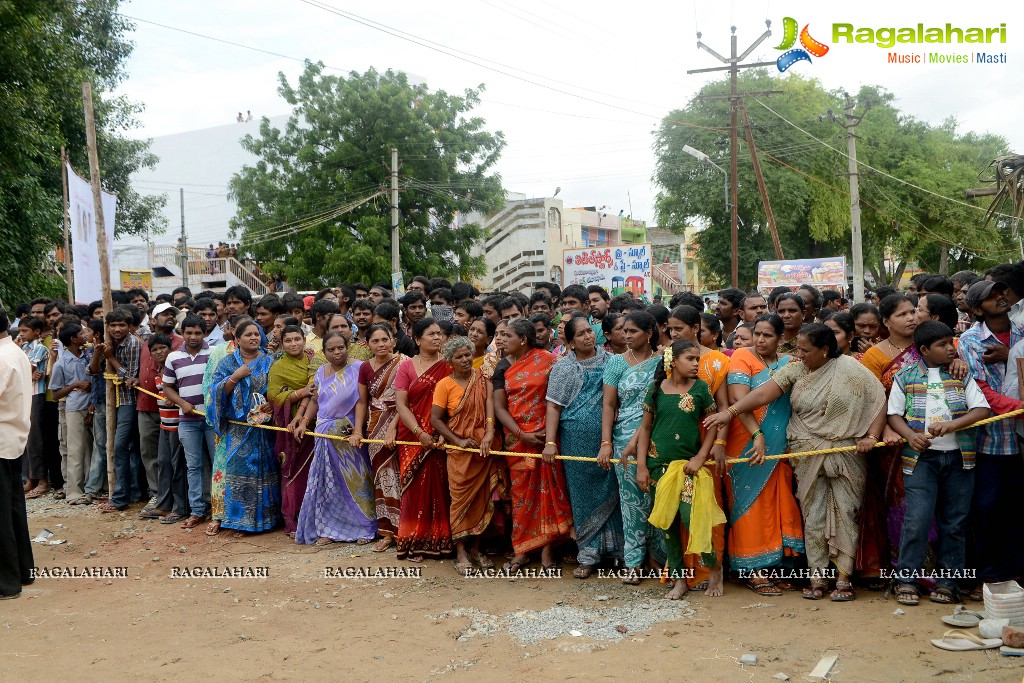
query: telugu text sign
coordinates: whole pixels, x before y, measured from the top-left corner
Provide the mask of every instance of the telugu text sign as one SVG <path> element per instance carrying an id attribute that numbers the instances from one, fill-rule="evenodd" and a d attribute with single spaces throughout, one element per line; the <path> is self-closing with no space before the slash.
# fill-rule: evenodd
<path id="1" fill-rule="evenodd" d="M 613 296 L 629 291 L 639 298 L 643 297 L 650 298 L 652 294 L 652 246 L 648 244 L 636 244 L 563 250 L 563 287 L 572 284 L 578 284 L 583 286 L 600 285 Z"/>

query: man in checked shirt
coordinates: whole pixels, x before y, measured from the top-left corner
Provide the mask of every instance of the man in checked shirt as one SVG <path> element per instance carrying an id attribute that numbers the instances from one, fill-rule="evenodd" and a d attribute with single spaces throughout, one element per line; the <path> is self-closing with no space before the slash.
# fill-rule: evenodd
<path id="1" fill-rule="evenodd" d="M 107 329 L 113 341 L 112 346 L 105 343 L 96 344 L 89 372 L 99 372 L 99 359 L 101 355 L 106 359 L 108 372 L 116 374 L 122 383 L 116 386 L 117 398 L 116 426 L 114 452 L 115 481 L 109 501 L 98 507 L 104 513 L 123 511 L 131 502 L 137 502 L 142 496 L 139 480 L 139 474 L 142 467 L 138 444 L 139 435 L 136 414 L 136 393 L 134 388 L 138 383 L 142 342 L 128 330 L 134 316 L 128 310 L 118 307 L 106 315 Z"/>

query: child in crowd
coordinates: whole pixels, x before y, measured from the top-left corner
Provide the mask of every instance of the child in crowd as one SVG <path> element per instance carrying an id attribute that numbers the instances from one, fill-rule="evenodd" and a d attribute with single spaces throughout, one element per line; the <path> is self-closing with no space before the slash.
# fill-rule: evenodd
<path id="1" fill-rule="evenodd" d="M 185 460 L 178 436 L 179 412 L 178 406 L 165 397 L 157 401 L 160 420 L 160 427 L 156 468 L 157 482 L 156 498 L 152 512 L 152 518 L 160 518 L 161 524 L 174 524 L 187 518 L 187 490 Z M 150 355 L 156 367 L 163 368 L 171 351 L 172 339 L 165 334 L 153 334 L 148 341 Z M 158 375 L 155 390 L 164 396 L 162 376 Z"/>
<path id="2" fill-rule="evenodd" d="M 28 479 L 25 484 L 26 498 L 33 499 L 50 492 L 44 453 L 43 426 L 43 414 L 46 398 L 47 381 L 45 373 L 48 351 L 42 342 L 42 336 L 48 331 L 48 326 L 44 320 L 34 317 L 22 317 L 19 328 L 23 351 L 27 354 L 32 368 L 33 390 L 31 412 L 31 425 L 24 458 L 23 475 Z"/>
<path id="3" fill-rule="evenodd" d="M 700 357 L 698 345 L 688 340 L 677 340 L 665 353 L 655 372 L 653 384 L 645 397 L 637 448 L 637 484 L 644 493 L 654 484 L 656 491 L 650 523 L 663 531 L 668 561 L 669 578 L 674 583 L 666 598 L 679 600 L 687 589 L 683 554 L 699 554 L 703 564 L 712 570 L 707 595 L 721 595 L 723 568 L 712 543 L 712 528 L 727 521 L 714 496 L 715 478 L 705 466 L 718 431 L 708 429 L 702 438 L 700 422 L 704 416 L 716 411 L 716 404 L 707 384 L 697 377 Z"/>
<path id="4" fill-rule="evenodd" d="M 104 497 L 107 487 L 106 414 L 106 380 L 102 377 L 105 368 L 102 351 L 97 351 L 97 345 L 104 343 L 104 322 L 102 318 L 93 318 L 87 322 L 93 338 L 92 346 L 86 350 L 90 365 L 90 374 L 93 379 L 89 410 L 92 435 L 92 459 L 89 473 L 87 477 L 85 491 L 86 498 L 93 502 Z M 98 354 L 99 370 L 98 374 L 92 373 L 92 358 Z"/>
<path id="5" fill-rule="evenodd" d="M 888 402 L 888 425 L 907 441 L 902 453 L 906 510 L 898 556 L 896 597 L 902 605 L 917 605 L 919 600 L 919 587 L 916 576 L 923 572 L 929 532 L 934 517 L 938 533 L 936 552 L 938 569 L 953 572 L 963 570 L 966 562 L 965 531 L 974 488 L 975 429 L 964 429 L 989 416 L 989 405 L 974 379 L 956 380 L 948 373 L 948 366 L 957 356 L 952 329 L 939 321 L 925 321 L 915 329 L 913 340 L 922 360 L 902 370 L 895 378 Z M 960 602 L 957 580 L 952 576 L 938 578 L 930 597 L 931 601 L 946 604 Z"/>
<path id="6" fill-rule="evenodd" d="M 53 368 L 49 385 L 55 399 L 64 401 L 67 454 L 65 494 L 69 504 L 76 505 L 89 502 L 84 493 L 92 452 L 92 440 L 88 419 L 92 388 L 92 382 L 88 371 L 89 359 L 84 352 L 85 337 L 80 323 L 68 322 L 61 326 L 58 337 L 63 348 Z"/>

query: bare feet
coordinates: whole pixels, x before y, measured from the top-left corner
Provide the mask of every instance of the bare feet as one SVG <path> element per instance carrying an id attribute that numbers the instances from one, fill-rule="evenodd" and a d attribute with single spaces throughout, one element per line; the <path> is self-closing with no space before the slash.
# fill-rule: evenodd
<path id="1" fill-rule="evenodd" d="M 679 579 L 674 582 L 672 589 L 664 596 L 669 600 L 680 600 L 687 591 L 686 579 Z"/>
<path id="2" fill-rule="evenodd" d="M 719 565 L 710 569 L 710 573 L 708 586 L 704 594 L 710 597 L 717 597 L 723 595 L 724 590 L 723 581 L 723 569 L 720 563 Z"/>

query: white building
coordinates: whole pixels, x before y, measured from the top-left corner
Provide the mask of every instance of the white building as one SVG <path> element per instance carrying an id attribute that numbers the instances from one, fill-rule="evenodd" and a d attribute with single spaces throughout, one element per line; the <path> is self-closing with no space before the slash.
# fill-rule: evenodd
<path id="1" fill-rule="evenodd" d="M 152 138 L 151 150 L 159 159 L 155 168 L 141 170 L 132 177 L 133 187 L 141 194 L 167 196 L 164 213 L 168 229 L 163 235 L 129 236 L 115 241 L 112 279 L 118 283 L 120 271 L 149 271 L 153 273 L 152 288 L 155 293 L 169 291 L 182 283 L 180 256 L 176 256 L 183 218 L 187 242 L 193 259 L 198 260 L 207 247 L 222 241 L 236 242 L 229 237 L 229 222 L 236 212 L 235 202 L 228 197 L 228 185 L 232 176 L 258 159 L 242 148 L 240 141 L 247 133 L 258 137 L 260 120 L 248 121 Z M 259 280 L 241 264 L 206 264 L 197 262 L 190 266 L 189 284 L 194 288 L 222 289 L 235 284 L 244 284 L 260 294 Z M 279 116 L 268 119 L 272 126 L 283 129 L 289 117 Z"/>

